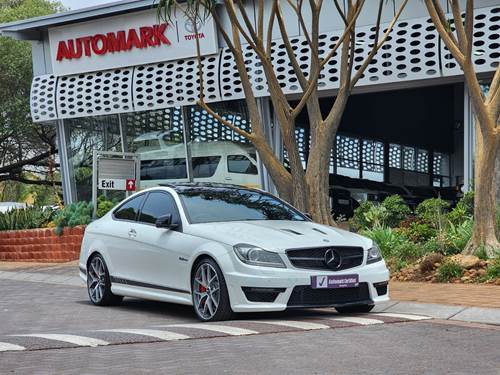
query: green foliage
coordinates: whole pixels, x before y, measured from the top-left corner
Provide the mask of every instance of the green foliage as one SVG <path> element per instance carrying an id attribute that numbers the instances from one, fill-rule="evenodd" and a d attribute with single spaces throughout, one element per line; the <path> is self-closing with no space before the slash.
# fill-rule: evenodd
<path id="1" fill-rule="evenodd" d="M 5 230 L 15 230 L 41 228 L 46 227 L 52 219 L 54 215 L 54 211 L 51 209 L 44 209 L 40 207 L 33 206 L 22 209 L 14 209 L 4 213 L 0 213 L 0 231 Z"/>
<path id="2" fill-rule="evenodd" d="M 32 79 L 32 66 L 31 45 L 30 41 L 22 41 L 0 35 L 0 149 L 2 153 L 2 166 L 6 175 L 13 180 L 27 177 L 21 162 L 21 167 L 12 165 L 47 152 L 49 148 L 55 146 L 55 127 L 51 124 L 34 124 L 31 119 L 29 102 Z M 60 3 L 44 0 L 0 0 L 0 24 L 50 14 L 62 9 Z M 22 199 L 22 186 L 19 182 L 12 190 L 8 184 L 1 186 L 3 191 L 13 195 L 8 199 L 18 201 Z M 38 194 L 38 201 L 45 201 Z M 38 172 L 46 170 L 38 168 Z M 43 195 L 43 191 L 38 192 Z"/>
<path id="3" fill-rule="evenodd" d="M 411 210 L 400 196 L 396 194 L 388 197 L 382 202 L 382 207 L 384 207 L 387 213 L 384 224 L 392 228 L 397 226 L 405 219 L 411 214 Z"/>
<path id="4" fill-rule="evenodd" d="M 98 198 L 97 208 L 96 215 L 99 218 L 103 217 L 106 213 L 110 211 L 117 203 L 117 201 L 115 200 L 110 200 L 106 199 L 102 194 Z"/>
<path id="5" fill-rule="evenodd" d="M 405 262 L 410 260 L 414 260 L 425 254 L 425 249 L 421 246 L 410 241 L 403 235 L 399 232 L 391 228 L 376 228 L 362 231 L 361 234 L 367 236 L 377 243 L 385 259 L 386 258 L 391 258 L 395 257 L 400 260 Z"/>
<path id="6" fill-rule="evenodd" d="M 405 237 L 396 231 L 390 228 L 375 228 L 373 229 L 368 229 L 361 232 L 361 234 L 371 239 L 376 242 L 380 249 L 384 257 L 387 258 L 395 255 L 394 250 L 396 247 L 401 246 L 408 241 Z"/>
<path id="7" fill-rule="evenodd" d="M 459 253 L 464 249 L 472 235 L 473 223 L 472 218 L 469 218 L 459 224 L 455 224 L 450 221 L 445 234 L 448 242 L 450 246 L 449 253 Z"/>
<path id="8" fill-rule="evenodd" d="M 438 268 L 437 275 L 437 280 L 441 282 L 448 282 L 453 279 L 462 277 L 464 271 L 462 267 L 457 262 L 451 261 L 446 261 Z"/>
<path id="9" fill-rule="evenodd" d="M 372 201 L 365 201 L 360 204 L 360 206 L 354 210 L 354 214 L 352 218 L 351 218 L 349 222 L 351 227 L 356 230 L 368 229 L 370 225 L 365 216 L 367 212 L 371 210 L 374 205 Z"/>
<path id="10" fill-rule="evenodd" d="M 398 195 L 388 196 L 381 204 L 368 201 L 363 202 L 358 208 L 354 210 L 354 215 L 350 222 L 351 226 L 352 227 L 357 230 L 363 230 L 384 227 L 395 227 L 411 214 L 409 207 L 405 204 L 403 199 Z"/>
<path id="11" fill-rule="evenodd" d="M 74 227 L 78 225 L 85 225 L 90 223 L 92 215 L 93 208 L 92 203 L 81 201 L 83 202 L 74 203 L 67 206 L 58 212 L 54 220 L 56 227 L 56 234 L 61 235 L 63 232 L 64 227 Z"/>
<path id="12" fill-rule="evenodd" d="M 486 274 L 486 278 L 489 279 L 500 279 L 500 257 L 494 260 L 488 265 Z"/>
<path id="13" fill-rule="evenodd" d="M 448 213 L 447 217 L 450 222 L 456 225 L 464 222 L 468 220 L 473 217 L 474 203 L 474 192 L 466 192 L 462 198 L 452 210 Z"/>
<path id="14" fill-rule="evenodd" d="M 415 220 L 408 223 L 406 227 L 401 227 L 397 229 L 399 231 L 407 237 L 410 241 L 417 243 L 423 243 L 436 236 L 436 230 L 427 223 Z"/>
<path id="15" fill-rule="evenodd" d="M 450 207 L 449 203 L 439 198 L 431 198 L 424 201 L 417 206 L 416 210 L 417 218 L 431 225 L 433 228 L 438 229 L 442 228 L 445 222 L 445 213 Z"/>

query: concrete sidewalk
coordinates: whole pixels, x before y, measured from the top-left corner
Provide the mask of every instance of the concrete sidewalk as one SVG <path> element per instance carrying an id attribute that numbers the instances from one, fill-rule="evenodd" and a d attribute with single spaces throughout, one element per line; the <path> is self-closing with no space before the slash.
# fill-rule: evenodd
<path id="1" fill-rule="evenodd" d="M 444 304 L 479 307 L 500 308 L 500 286 L 496 285 L 482 284 L 458 284 L 436 283 L 402 282 L 390 281 L 390 291 L 391 299 L 403 301 Z"/>

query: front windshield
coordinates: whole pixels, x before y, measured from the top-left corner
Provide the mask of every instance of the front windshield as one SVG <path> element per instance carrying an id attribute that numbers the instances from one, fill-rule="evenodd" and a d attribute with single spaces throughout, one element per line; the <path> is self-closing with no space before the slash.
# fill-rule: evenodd
<path id="1" fill-rule="evenodd" d="M 255 220 L 282 220 L 305 221 L 306 219 L 303 215 L 285 203 L 269 195 L 255 191 L 243 189 L 223 188 L 193 188 L 178 192 L 181 198 L 186 212 L 190 222 L 194 224 L 201 223 Z"/>

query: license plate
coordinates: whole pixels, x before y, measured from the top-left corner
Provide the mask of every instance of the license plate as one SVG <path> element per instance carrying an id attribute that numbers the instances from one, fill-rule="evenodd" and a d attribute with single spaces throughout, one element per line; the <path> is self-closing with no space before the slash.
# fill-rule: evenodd
<path id="1" fill-rule="evenodd" d="M 355 274 L 349 275 L 329 275 L 315 276 L 311 276 L 311 286 L 313 289 L 334 288 L 344 288 L 359 287 L 359 275 Z"/>

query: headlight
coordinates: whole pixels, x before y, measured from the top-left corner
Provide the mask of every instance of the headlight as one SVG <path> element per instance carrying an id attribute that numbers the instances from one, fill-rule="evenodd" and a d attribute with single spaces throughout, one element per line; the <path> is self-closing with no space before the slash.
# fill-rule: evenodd
<path id="1" fill-rule="evenodd" d="M 368 249 L 367 260 L 367 264 L 374 263 L 382 260 L 382 255 L 380 250 L 376 244 L 374 242 L 372 248 Z"/>
<path id="2" fill-rule="evenodd" d="M 238 258 L 243 262 L 251 265 L 271 267 L 286 268 L 286 267 L 280 256 L 276 253 L 265 250 L 259 247 L 247 244 L 236 244 L 233 248 Z"/>

